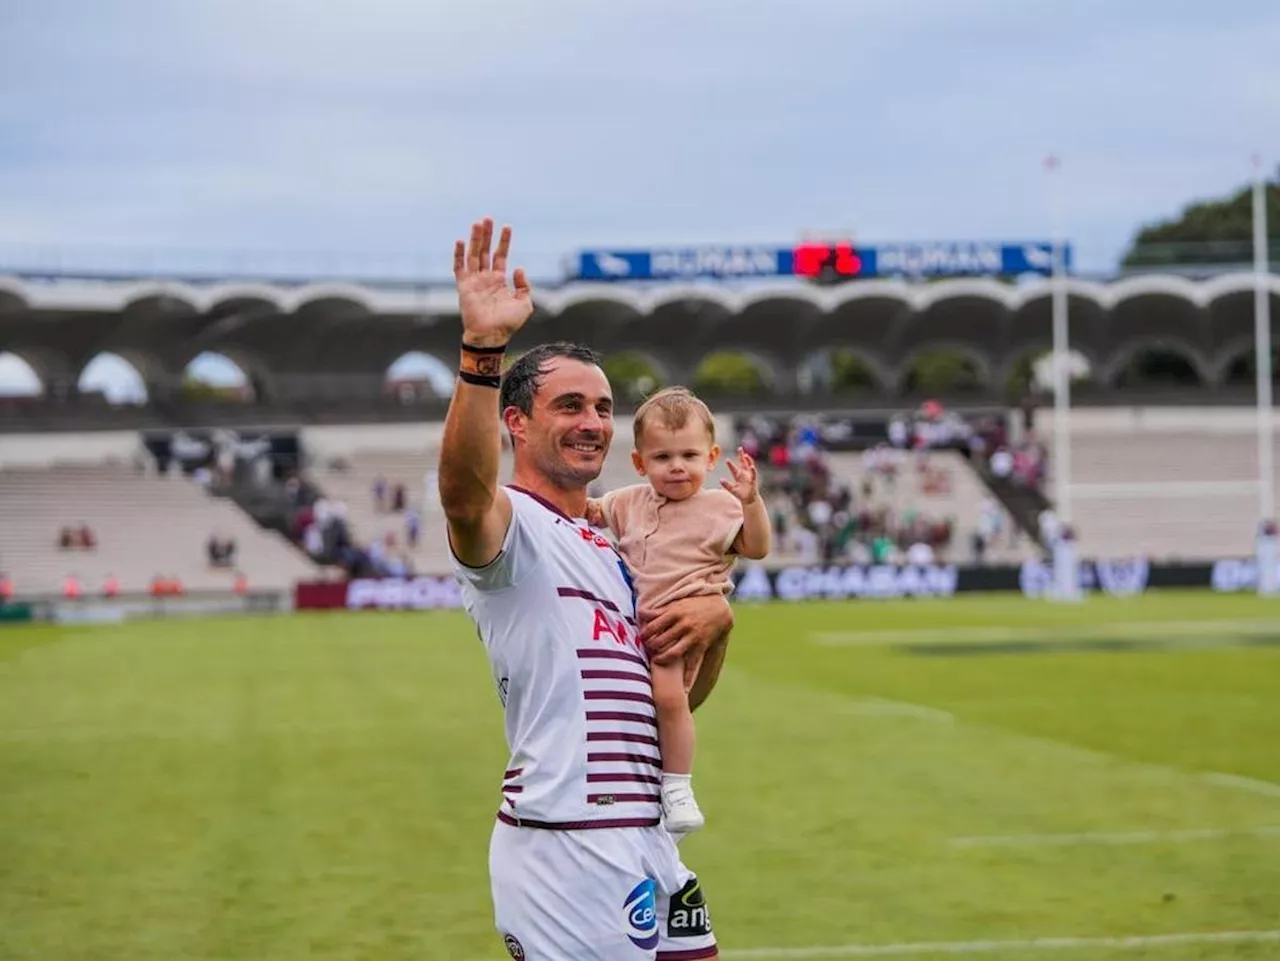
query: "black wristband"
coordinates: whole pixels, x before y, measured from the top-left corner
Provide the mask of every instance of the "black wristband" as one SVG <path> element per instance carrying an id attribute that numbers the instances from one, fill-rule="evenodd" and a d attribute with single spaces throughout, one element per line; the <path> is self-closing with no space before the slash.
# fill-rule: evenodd
<path id="1" fill-rule="evenodd" d="M 506 345 L 490 346 L 479 346 L 469 345 L 464 340 L 461 344 L 461 349 L 469 353 L 477 355 L 499 355 L 505 353 L 507 348 Z"/>
<path id="2" fill-rule="evenodd" d="M 478 386 L 487 387 L 496 389 L 500 388 L 501 380 L 500 376 L 489 376 L 477 374 L 467 371 L 461 370 L 458 375 L 461 380 L 466 383 Z"/>

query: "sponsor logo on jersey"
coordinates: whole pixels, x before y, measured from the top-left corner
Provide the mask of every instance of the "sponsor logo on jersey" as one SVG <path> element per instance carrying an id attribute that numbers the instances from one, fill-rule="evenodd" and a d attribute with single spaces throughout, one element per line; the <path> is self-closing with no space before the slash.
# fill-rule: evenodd
<path id="1" fill-rule="evenodd" d="M 514 961 L 524 961 L 525 957 L 525 953 L 523 947 L 516 937 L 507 933 L 504 937 L 504 945 L 509 954 Z"/>
<path id="2" fill-rule="evenodd" d="M 654 881 L 646 878 L 635 886 L 627 896 L 623 904 L 626 932 L 629 940 L 638 947 L 646 951 L 654 949 L 659 941 L 659 928 L 656 905 L 656 885 Z"/>
<path id="3" fill-rule="evenodd" d="M 667 935 L 671 939 L 705 937 L 712 933 L 711 919 L 699 881 L 695 876 L 687 882 L 682 889 L 671 897 L 668 914 Z"/>

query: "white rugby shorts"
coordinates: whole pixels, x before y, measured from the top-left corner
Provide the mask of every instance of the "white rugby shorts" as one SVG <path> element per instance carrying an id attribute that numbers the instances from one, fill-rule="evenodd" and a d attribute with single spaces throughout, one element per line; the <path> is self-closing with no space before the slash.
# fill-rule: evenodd
<path id="1" fill-rule="evenodd" d="M 491 836 L 490 873 L 496 926 L 513 961 L 695 961 L 719 956 L 707 906 L 696 876 L 681 863 L 675 843 L 661 826 L 567 831 L 512 826 L 498 821 Z"/>

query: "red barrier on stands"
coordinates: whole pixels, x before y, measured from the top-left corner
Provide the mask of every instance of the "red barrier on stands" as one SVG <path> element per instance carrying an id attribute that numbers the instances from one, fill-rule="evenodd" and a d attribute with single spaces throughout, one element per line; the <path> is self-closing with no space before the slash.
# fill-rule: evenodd
<path id="1" fill-rule="evenodd" d="M 452 577 L 421 576 L 412 578 L 357 579 L 345 582 L 302 582 L 295 585 L 295 608 L 299 610 L 334 609 L 418 610 L 460 608 L 462 604 L 458 583 Z"/>

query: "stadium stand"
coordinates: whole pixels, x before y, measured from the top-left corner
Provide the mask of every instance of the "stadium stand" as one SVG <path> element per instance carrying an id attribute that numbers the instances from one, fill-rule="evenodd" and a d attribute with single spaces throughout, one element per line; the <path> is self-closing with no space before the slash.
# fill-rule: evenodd
<path id="1" fill-rule="evenodd" d="M 120 593 L 149 591 L 156 576 L 177 580 L 185 591 L 232 590 L 238 571 L 252 588 L 288 589 L 296 580 L 316 577 L 316 569 L 285 539 L 258 526 L 230 501 L 212 496 L 188 477 L 141 473 L 134 465 L 80 464 L 33 468 L 9 468 L 0 472 L 0 515 L 4 520 L 0 551 L 0 568 L 8 572 L 22 595 L 58 594 L 69 576 L 75 577 L 85 595 L 100 595 L 110 575 L 117 579 Z M 207 547 L 213 536 L 236 544 L 232 566 L 212 566 Z M 96 544 L 92 549 L 60 546 L 63 528 L 79 529 L 83 523 L 92 531 Z"/>
<path id="2" fill-rule="evenodd" d="M 1199 428 L 1152 430 L 1138 428 L 1106 433 L 1072 432 L 1072 515 L 1081 553 L 1086 556 L 1115 557 L 1142 555 L 1152 559 L 1200 559 L 1252 555 L 1258 515 L 1256 439 L 1248 431 Z"/>

